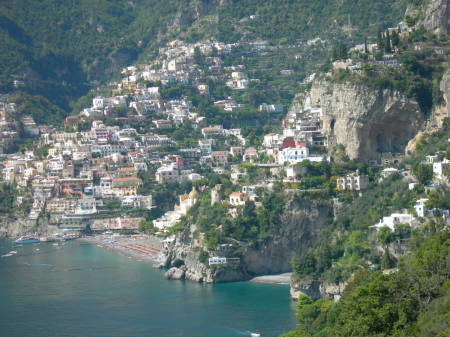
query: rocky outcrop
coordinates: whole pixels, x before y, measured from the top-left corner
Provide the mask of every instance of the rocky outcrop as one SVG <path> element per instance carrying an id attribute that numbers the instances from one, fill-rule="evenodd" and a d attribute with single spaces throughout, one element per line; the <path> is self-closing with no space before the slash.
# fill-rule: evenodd
<path id="1" fill-rule="evenodd" d="M 173 267 L 168 270 L 164 275 L 165 278 L 170 279 L 177 280 L 181 280 L 185 278 L 186 269 L 185 266 L 180 267 L 182 268 Z"/>
<path id="2" fill-rule="evenodd" d="M 417 102 L 394 90 L 377 90 L 360 83 L 347 82 L 343 83 L 336 83 L 326 79 L 320 79 L 313 82 L 308 99 L 311 106 L 322 108 L 321 119 L 324 131 L 330 138 L 331 143 L 344 145 L 346 152 L 350 159 L 357 159 L 363 161 L 374 159 L 379 159 L 380 154 L 387 152 L 398 153 L 403 152 L 409 140 L 413 138 L 423 126 L 423 114 Z"/>
<path id="3" fill-rule="evenodd" d="M 289 196 L 278 228 L 274 228 L 271 237 L 263 244 L 258 247 L 251 247 L 251 245 L 241 243 L 240 250 L 240 263 L 215 266 L 210 266 L 206 263 L 200 262 L 200 252 L 207 250 L 198 240 L 194 239 L 195 225 L 190 226 L 177 236 L 174 242 L 165 250 L 165 260 L 160 267 L 171 268 L 165 276 L 170 279 L 178 279 L 182 273 L 172 267 L 185 270 L 184 279 L 200 282 L 226 282 L 244 280 L 260 275 L 284 273 L 291 270 L 290 260 L 292 256 L 299 255 L 303 250 L 312 246 L 318 238 L 319 233 L 333 218 L 332 205 L 325 202 L 320 202 L 305 200 L 293 194 Z M 212 257 L 214 252 L 210 252 Z"/>
<path id="4" fill-rule="evenodd" d="M 405 154 L 411 154 L 415 152 L 418 143 L 424 136 L 432 134 L 442 128 L 443 124 L 445 118 L 450 116 L 450 70 L 447 70 L 444 74 L 441 80 L 440 85 L 440 89 L 442 93 L 443 100 L 442 104 L 434 106 L 429 120 L 427 126 L 425 130 L 419 132 L 408 144 L 405 150 Z"/>
<path id="5" fill-rule="evenodd" d="M 38 223 L 34 220 L 30 220 L 24 215 L 22 216 L 18 216 L 14 218 L 10 217 L 5 217 L 0 220 L 0 237 L 4 237 L 15 238 L 25 235 L 50 236 L 58 232 L 60 232 L 57 226 L 50 225 L 47 219 L 40 219 Z"/>
<path id="6" fill-rule="evenodd" d="M 290 294 L 292 299 L 297 300 L 301 294 L 307 295 L 314 299 L 325 298 L 330 299 L 335 301 L 339 300 L 348 282 L 338 283 L 338 284 L 327 282 L 323 282 L 315 280 L 297 280 L 292 277 L 291 282 Z"/>
<path id="7" fill-rule="evenodd" d="M 450 116 L 450 69 L 444 73 L 444 74 L 440 84 L 440 89 L 443 95 L 444 103 L 444 110 L 447 114 L 447 116 Z"/>
<path id="8" fill-rule="evenodd" d="M 282 223 L 267 242 L 257 249 L 248 249 L 242 258 L 247 273 L 253 276 L 258 275 L 284 273 L 291 271 L 291 258 L 300 254 L 307 248 L 314 244 L 320 232 L 326 225 L 332 221 L 333 217 L 332 205 L 328 203 L 322 202 L 309 201 L 292 196 L 290 197 L 282 217 Z"/>
<path id="9" fill-rule="evenodd" d="M 411 6 L 407 9 L 406 14 L 413 18 L 417 16 L 418 20 L 415 26 L 417 27 L 423 27 L 430 32 L 437 34 L 449 34 L 449 26 L 450 4 L 448 0 L 429 0 L 420 8 L 415 7 Z"/>

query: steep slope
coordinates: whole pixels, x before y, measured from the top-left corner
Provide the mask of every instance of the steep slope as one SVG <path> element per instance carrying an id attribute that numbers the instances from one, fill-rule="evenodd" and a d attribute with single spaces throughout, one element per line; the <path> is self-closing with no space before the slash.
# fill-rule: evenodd
<path id="1" fill-rule="evenodd" d="M 180 36 L 185 39 L 194 40 L 213 37 L 226 41 L 236 41 L 243 38 L 260 38 L 278 43 L 316 37 L 360 39 L 368 32 L 374 32 L 380 25 L 384 26 L 396 21 L 405 7 L 405 0 L 389 1 L 359 1 L 355 6 L 353 1 L 308 1 L 302 0 L 269 2 L 257 0 L 236 1 L 226 0 L 191 0 L 187 1 L 175 0 L 162 1 L 156 0 L 134 1 L 58 1 L 4 0 L 0 5 L 0 91 L 7 92 L 14 90 L 13 81 L 18 79 L 22 90 L 43 96 L 66 111 L 70 110 L 69 103 L 84 94 L 92 87 L 108 79 L 123 66 L 131 64 L 138 59 L 151 58 L 162 41 Z M 256 14 L 257 20 L 247 19 L 252 14 Z"/>
<path id="2" fill-rule="evenodd" d="M 192 23 L 197 18 L 222 5 L 225 1 L 201 1 L 195 0 L 187 2 L 175 0 L 165 1 L 149 0 L 136 2 L 132 1 L 62 1 L 47 0 L 38 2 L 27 0 L 7 0 L 0 3 L 0 90 L 11 91 L 13 80 L 21 80 L 30 91 L 44 96 L 68 111 L 70 101 L 84 94 L 93 86 L 117 73 L 122 66 L 130 64 L 147 49 L 147 53 L 161 39 L 174 31 Z"/>

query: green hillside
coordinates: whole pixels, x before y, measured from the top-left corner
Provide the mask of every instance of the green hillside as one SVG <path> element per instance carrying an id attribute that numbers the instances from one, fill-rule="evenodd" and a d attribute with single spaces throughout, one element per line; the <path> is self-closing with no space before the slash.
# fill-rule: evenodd
<path id="1" fill-rule="evenodd" d="M 414 252 L 400 261 L 398 272 L 386 275 L 378 271 L 362 271 L 358 273 L 346 288 L 341 300 L 336 303 L 323 299 L 313 302 L 307 295 L 302 295 L 299 299 L 297 307 L 297 330 L 279 337 L 348 336 L 362 337 L 375 336 L 409 336 L 431 336 L 442 337 L 449 336 L 450 330 L 449 319 L 450 299 L 449 288 L 450 236 L 448 230 L 431 235 L 428 239 L 417 235 L 410 244 Z"/>
<path id="2" fill-rule="evenodd" d="M 60 1 L 52 0 L 35 1 L 31 0 L 5 0 L 0 3 L 0 92 L 10 92 L 17 89 L 13 87 L 13 80 L 24 81 L 20 89 L 30 94 L 44 96 L 35 100 L 49 100 L 46 105 L 56 105 L 67 113 L 70 109 L 70 102 L 87 93 L 89 89 L 111 78 L 122 66 L 130 64 L 139 59 L 152 58 L 161 42 L 178 37 L 189 40 L 196 40 L 213 37 L 228 42 L 233 42 L 239 39 L 265 39 L 277 44 L 289 43 L 298 39 L 309 39 L 317 36 L 361 40 L 363 36 L 374 33 L 381 27 L 396 23 L 403 14 L 406 0 L 388 1 L 384 0 L 370 1 L 329 1 L 285 0 L 273 2 L 258 0 L 229 1 L 185 0 L 169 0 L 164 2 L 157 0 L 134 1 L 102 0 L 95 1 L 83 0 Z M 248 19 L 249 15 L 256 15 L 255 20 Z M 54 108 L 49 112 L 57 114 L 58 109 Z"/>

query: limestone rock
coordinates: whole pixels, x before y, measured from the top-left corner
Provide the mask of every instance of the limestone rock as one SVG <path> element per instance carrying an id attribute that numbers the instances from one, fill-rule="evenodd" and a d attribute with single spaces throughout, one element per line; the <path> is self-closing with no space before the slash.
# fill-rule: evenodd
<path id="1" fill-rule="evenodd" d="M 330 299 L 335 301 L 339 300 L 348 282 L 335 283 L 325 282 L 314 280 L 296 280 L 292 279 L 291 282 L 290 294 L 292 299 L 297 300 L 301 294 L 307 295 L 314 299 L 325 298 Z"/>
<path id="2" fill-rule="evenodd" d="M 183 280 L 185 277 L 185 270 L 176 267 L 172 267 L 166 272 L 164 276 L 166 279 L 179 280 Z"/>
<path id="3" fill-rule="evenodd" d="M 326 79 L 318 79 L 313 82 L 309 95 L 305 99 L 311 106 L 323 108 L 321 118 L 324 131 L 330 138 L 331 144 L 343 144 L 350 159 L 365 161 L 379 158 L 381 153 L 389 152 L 394 153 L 402 153 L 408 143 L 418 132 L 422 128 L 424 121 L 423 114 L 417 102 L 394 90 L 376 90 L 362 84 L 348 82 L 344 83 L 335 83 Z"/>
<path id="4" fill-rule="evenodd" d="M 243 244 L 240 248 L 242 252 L 240 264 L 209 266 L 199 261 L 200 251 L 207 251 L 202 242 L 194 239 L 195 225 L 187 228 L 177 236 L 174 242 L 165 252 L 166 261 L 164 266 L 170 270 L 183 264 L 182 268 L 186 268 L 185 279 L 205 283 L 238 281 L 247 280 L 255 276 L 269 274 L 277 274 L 291 271 L 291 257 L 299 254 L 305 249 L 313 245 L 323 227 L 333 219 L 332 205 L 325 201 L 321 202 L 309 201 L 290 195 L 282 215 L 280 226 L 273 230 L 269 240 L 257 248 Z"/>
<path id="5" fill-rule="evenodd" d="M 449 34 L 449 25 L 450 5 L 448 0 L 431 0 L 422 8 L 418 8 L 411 5 L 407 10 L 406 15 L 413 17 L 419 16 L 419 19 L 415 26 L 416 28 L 423 27 L 430 32 L 437 34 Z"/>
<path id="6" fill-rule="evenodd" d="M 447 116 L 450 116 L 450 70 L 447 70 L 444 74 L 440 84 L 440 89 L 443 93 L 444 101 L 445 102 L 444 107 L 447 113 Z"/>

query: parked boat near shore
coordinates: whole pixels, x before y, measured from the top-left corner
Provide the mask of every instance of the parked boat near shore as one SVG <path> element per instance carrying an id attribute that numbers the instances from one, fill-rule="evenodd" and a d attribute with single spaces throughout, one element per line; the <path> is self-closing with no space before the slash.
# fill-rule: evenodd
<path id="1" fill-rule="evenodd" d="M 34 237 L 28 236 L 23 236 L 18 239 L 14 241 L 14 243 L 19 244 L 26 244 L 39 243 L 40 241 L 39 239 Z"/>

